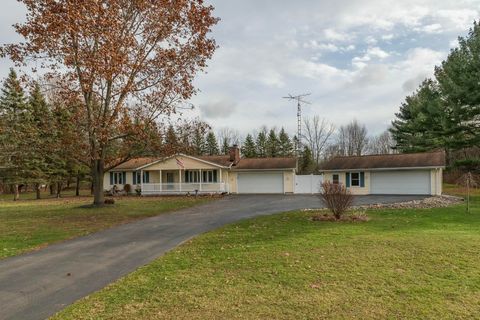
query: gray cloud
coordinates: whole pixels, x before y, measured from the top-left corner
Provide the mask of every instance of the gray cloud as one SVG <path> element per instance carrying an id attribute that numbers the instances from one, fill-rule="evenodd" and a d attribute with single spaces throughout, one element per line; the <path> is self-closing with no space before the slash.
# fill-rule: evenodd
<path id="1" fill-rule="evenodd" d="M 235 111 L 237 106 L 235 102 L 228 98 L 219 98 L 207 103 L 199 105 L 200 112 L 203 117 L 208 120 L 211 119 L 224 119 L 230 117 Z"/>
<path id="2" fill-rule="evenodd" d="M 295 129 L 296 117 L 295 106 L 281 98 L 289 93 L 311 92 L 311 105 L 305 108 L 305 117 L 317 114 L 339 125 L 356 118 L 365 123 L 372 132 L 380 132 L 388 125 L 406 94 L 412 92 L 424 78 L 433 74 L 433 67 L 444 59 L 457 36 L 466 34 L 473 21 L 479 15 L 478 0 L 451 1 L 447 0 L 375 0 L 313 1 L 309 0 L 283 1 L 280 6 L 278 0 L 207 0 L 216 7 L 215 14 L 221 18 L 212 35 L 220 46 L 210 63 L 206 74 L 199 75 L 195 82 L 201 92 L 191 102 L 200 107 L 191 116 L 200 116 L 216 127 L 227 127 L 237 129 L 243 134 L 264 125 L 283 127 L 293 133 Z M 22 17 L 22 9 L 16 0 L 2 0 L 4 10 L 0 11 L 0 43 L 18 40 L 10 25 Z M 4 60 L 0 62 L 0 78 L 7 75 L 9 63 Z"/>

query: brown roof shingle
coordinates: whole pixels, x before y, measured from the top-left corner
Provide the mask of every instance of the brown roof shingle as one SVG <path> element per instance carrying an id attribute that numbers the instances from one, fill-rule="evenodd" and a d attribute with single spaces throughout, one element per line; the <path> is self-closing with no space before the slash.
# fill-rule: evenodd
<path id="1" fill-rule="evenodd" d="M 295 169 L 297 164 L 296 158 L 242 158 L 238 163 L 233 169 L 238 170 L 256 170 L 267 169 L 265 170 L 272 169 Z"/>
<path id="2" fill-rule="evenodd" d="M 236 165 L 231 168 L 236 169 L 243 170 L 280 169 L 292 169 L 296 168 L 296 158 L 242 158 Z M 162 159 L 163 158 L 145 157 L 143 158 L 138 158 L 132 159 L 114 168 L 113 170 L 134 170 L 154 162 Z M 220 155 L 218 156 L 193 156 L 196 158 L 222 166 L 229 167 L 232 163 L 228 155 Z"/>
<path id="3" fill-rule="evenodd" d="M 220 155 L 216 156 L 193 156 L 193 157 L 206 161 L 213 163 L 218 165 L 227 167 L 231 165 L 230 156 L 228 155 Z"/>
<path id="4" fill-rule="evenodd" d="M 337 170 L 360 169 L 407 168 L 430 167 L 445 167 L 446 163 L 444 151 L 436 151 L 434 152 L 403 154 L 375 155 L 359 156 L 335 157 L 321 166 L 321 170 Z"/>
<path id="5" fill-rule="evenodd" d="M 130 160 L 115 167 L 114 170 L 134 170 L 138 168 L 161 159 L 162 158 L 148 157 L 144 157 L 140 158 L 135 158 Z"/>

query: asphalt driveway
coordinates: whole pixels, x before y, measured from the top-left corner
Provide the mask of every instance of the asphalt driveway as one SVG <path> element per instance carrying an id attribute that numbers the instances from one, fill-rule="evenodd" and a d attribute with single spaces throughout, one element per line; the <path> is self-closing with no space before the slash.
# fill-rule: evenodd
<path id="1" fill-rule="evenodd" d="M 45 249 L 11 258 L 0 260 L 0 319 L 44 319 L 77 300 L 104 287 L 108 284 L 146 264 L 187 240 L 197 235 L 235 221 L 256 216 L 305 208 L 318 208 L 322 205 L 316 196 L 304 195 L 247 195 L 243 196 L 231 196 L 203 205 L 130 223 L 89 235 L 49 246 Z M 424 198 L 420 196 L 364 196 L 356 198 L 357 204 L 389 203 Z"/>

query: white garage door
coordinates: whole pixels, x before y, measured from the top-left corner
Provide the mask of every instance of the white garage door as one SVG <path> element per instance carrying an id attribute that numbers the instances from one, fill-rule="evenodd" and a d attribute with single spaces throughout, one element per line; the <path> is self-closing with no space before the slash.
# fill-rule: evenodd
<path id="1" fill-rule="evenodd" d="M 395 171 L 375 172 L 371 172 L 371 194 L 398 194 L 425 195 L 430 194 L 430 171 L 426 170 L 413 170 L 409 171 Z"/>
<path id="2" fill-rule="evenodd" d="M 238 193 L 284 193 L 283 178 L 283 173 L 238 173 L 237 178 Z"/>

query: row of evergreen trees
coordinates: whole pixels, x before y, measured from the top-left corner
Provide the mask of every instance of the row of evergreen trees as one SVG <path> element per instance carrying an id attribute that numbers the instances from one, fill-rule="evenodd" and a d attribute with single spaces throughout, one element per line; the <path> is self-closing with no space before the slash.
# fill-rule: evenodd
<path id="1" fill-rule="evenodd" d="M 448 154 L 460 150 L 471 150 L 480 147 L 480 83 L 479 79 L 480 61 L 480 25 L 476 21 L 466 37 L 460 37 L 458 47 L 451 50 L 446 60 L 441 65 L 435 68 L 434 79 L 427 79 L 421 84 L 416 92 L 406 98 L 392 124 L 391 132 L 397 143 L 397 148 L 402 152 L 415 152 L 443 148 Z"/>
<path id="2" fill-rule="evenodd" d="M 206 123 L 199 121 L 192 129 L 186 132 L 184 126 L 176 126 L 170 125 L 165 134 L 165 149 L 172 150 L 175 152 L 184 152 L 194 155 L 227 155 L 232 145 L 241 145 L 241 150 L 242 156 L 247 158 L 280 157 L 290 157 L 294 155 L 294 142 L 296 138 L 291 138 L 282 127 L 279 131 L 275 128 L 269 130 L 265 127 L 261 128 L 257 134 L 248 134 L 242 142 L 235 132 L 230 136 L 223 134 L 224 136 L 219 138 L 220 134 L 216 135 Z"/>
<path id="3" fill-rule="evenodd" d="M 264 157 L 290 157 L 294 155 L 295 148 L 294 145 L 295 136 L 292 140 L 282 127 L 279 132 L 274 128 L 267 130 L 264 126 L 256 136 L 248 133 L 242 145 L 241 151 L 243 156 L 247 158 Z"/>
<path id="4" fill-rule="evenodd" d="M 40 186 L 46 184 L 55 185 L 58 193 L 62 188 L 62 184 L 67 177 L 75 176 L 79 179 L 88 171 L 87 167 L 78 162 L 75 154 L 79 152 L 78 146 L 71 142 L 79 140 L 74 131 L 69 113 L 71 109 L 65 108 L 60 104 L 49 104 L 42 93 L 39 83 L 35 83 L 27 95 L 16 72 L 12 69 L 3 84 L 0 96 L 0 165 L 2 173 L 0 183 L 11 185 L 17 199 L 18 197 L 19 185 L 33 185 L 37 191 L 37 197 L 40 197 Z"/>

